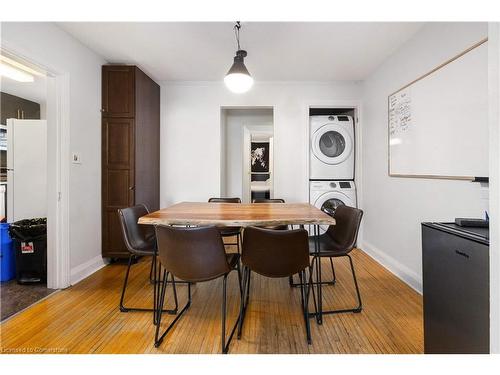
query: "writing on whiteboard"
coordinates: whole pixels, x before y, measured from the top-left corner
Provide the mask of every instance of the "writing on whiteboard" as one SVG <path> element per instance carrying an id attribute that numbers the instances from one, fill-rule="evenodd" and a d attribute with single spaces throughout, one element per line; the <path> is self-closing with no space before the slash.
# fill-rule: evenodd
<path id="1" fill-rule="evenodd" d="M 412 122 L 411 107 L 411 100 L 410 89 L 408 88 L 398 92 L 394 94 L 389 97 L 389 129 L 391 137 L 399 133 L 404 132 L 411 127 Z"/>

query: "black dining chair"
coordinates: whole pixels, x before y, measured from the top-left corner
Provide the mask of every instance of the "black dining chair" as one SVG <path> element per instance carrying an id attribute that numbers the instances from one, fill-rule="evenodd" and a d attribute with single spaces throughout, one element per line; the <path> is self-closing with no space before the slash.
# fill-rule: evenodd
<path id="1" fill-rule="evenodd" d="M 316 296 L 313 289 L 313 298 L 316 312 L 315 315 L 319 324 L 322 324 L 322 314 L 329 314 L 351 312 L 358 313 L 362 311 L 362 302 L 354 267 L 352 259 L 349 253 L 355 248 L 358 234 L 363 214 L 362 210 L 352 207 L 341 205 L 335 209 L 334 217 L 336 221 L 336 225 L 330 226 L 324 234 L 317 236 L 313 236 L 309 238 L 310 246 L 310 253 L 312 257 L 310 282 L 312 282 L 313 271 L 315 270 L 316 280 L 315 286 L 318 294 L 318 300 L 316 305 Z M 353 308 L 329 310 L 323 312 L 322 299 L 322 289 L 321 258 L 329 258 L 332 260 L 339 257 L 347 257 L 349 261 L 357 297 L 357 306 Z"/>
<path id="2" fill-rule="evenodd" d="M 129 258 L 121 295 L 119 305 L 120 312 L 137 311 L 155 311 L 154 301 L 156 300 L 157 285 L 156 272 L 156 258 L 157 248 L 155 231 L 153 226 L 145 225 L 139 225 L 138 221 L 140 217 L 147 215 L 149 211 L 145 205 L 141 204 L 135 206 L 121 209 L 117 209 L 124 242 L 129 252 Z M 153 291 L 153 308 L 125 307 L 124 300 L 131 267 L 138 257 L 151 256 L 152 258 L 150 274 L 149 278 L 151 283 L 154 284 Z M 175 308 L 170 310 L 165 310 L 165 312 L 172 313 L 176 313 L 177 309 L 177 300 L 175 300 Z"/>
<path id="3" fill-rule="evenodd" d="M 158 243 L 158 257 L 160 261 L 160 266 L 164 268 L 161 289 L 157 296 L 158 300 L 156 304 L 158 319 L 155 335 L 155 347 L 159 347 L 164 338 L 180 318 L 191 305 L 191 283 L 195 283 L 213 280 L 219 277 L 223 277 L 222 290 L 222 317 L 221 334 L 222 352 L 227 353 L 239 320 L 239 315 L 226 341 L 226 310 L 227 288 L 227 277 L 235 269 L 238 273 L 240 304 L 242 303 L 242 295 L 241 276 L 239 262 L 240 255 L 236 253 L 226 254 L 224 246 L 219 230 L 215 226 L 189 228 L 162 226 L 157 226 L 156 231 Z M 180 279 L 188 283 L 188 298 L 186 304 L 160 336 L 160 328 L 167 283 L 168 273 L 170 273 L 174 292 L 174 299 L 177 295 L 175 278 Z"/>
<path id="4" fill-rule="evenodd" d="M 241 235 L 241 227 L 231 226 L 232 227 L 227 227 L 217 226 L 218 230 L 223 238 L 230 237 L 236 237 L 236 243 L 231 243 L 225 242 L 225 245 L 236 245 L 238 254 L 242 253 L 240 249 L 242 240 Z M 227 198 L 213 197 L 208 200 L 209 203 L 241 203 L 241 199 L 237 197 L 231 198 Z"/>
<path id="5" fill-rule="evenodd" d="M 240 321 L 238 331 L 238 338 L 241 338 L 243 324 L 247 308 L 249 303 L 251 275 L 252 271 L 266 277 L 275 278 L 289 277 L 298 273 L 301 283 L 301 307 L 305 325 L 307 342 L 311 345 L 311 334 L 310 330 L 308 306 L 310 288 L 309 288 L 306 277 L 306 271 L 309 267 L 309 252 L 307 231 L 303 229 L 287 230 L 273 230 L 255 227 L 247 227 L 244 232 L 242 253 L 243 275 L 243 302 L 240 313 Z"/>

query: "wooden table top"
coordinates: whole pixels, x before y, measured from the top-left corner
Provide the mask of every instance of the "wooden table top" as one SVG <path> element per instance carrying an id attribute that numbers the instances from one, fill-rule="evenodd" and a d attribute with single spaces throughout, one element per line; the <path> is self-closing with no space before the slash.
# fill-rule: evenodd
<path id="1" fill-rule="evenodd" d="M 139 224 L 162 225 L 206 225 L 229 226 L 262 226 L 311 224 L 316 225 L 335 225 L 335 219 L 314 206 L 307 203 L 266 203 L 250 204 L 228 203 L 183 202 L 151 213 L 138 219 Z"/>

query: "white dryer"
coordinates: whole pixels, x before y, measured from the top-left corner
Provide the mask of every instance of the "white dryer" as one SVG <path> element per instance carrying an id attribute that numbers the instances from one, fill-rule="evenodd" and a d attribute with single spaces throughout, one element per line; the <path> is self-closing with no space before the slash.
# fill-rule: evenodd
<path id="1" fill-rule="evenodd" d="M 333 216 L 337 207 L 343 205 L 354 207 L 357 207 L 356 194 L 356 189 L 353 181 L 310 181 L 310 204 L 311 204 L 328 214 Z M 325 232 L 328 226 L 321 226 L 320 229 L 321 234 Z"/>
<path id="2" fill-rule="evenodd" d="M 331 115 L 333 116 L 310 116 L 310 180 L 320 179 L 327 180 L 354 180 L 354 174 L 355 145 L 354 140 L 354 124 L 352 116 Z"/>

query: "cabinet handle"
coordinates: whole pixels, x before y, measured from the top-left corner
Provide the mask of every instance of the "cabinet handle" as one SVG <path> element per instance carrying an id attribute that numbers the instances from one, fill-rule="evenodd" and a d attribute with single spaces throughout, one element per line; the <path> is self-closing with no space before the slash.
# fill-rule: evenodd
<path id="1" fill-rule="evenodd" d="M 25 117 L 24 116 L 24 112 L 22 109 L 21 114 L 21 118 L 24 119 Z"/>
<path id="2" fill-rule="evenodd" d="M 17 119 L 21 119 L 21 112 L 20 114 L 21 110 L 19 109 L 17 109 Z"/>
<path id="3" fill-rule="evenodd" d="M 459 255 L 468 259 L 469 258 L 471 257 L 467 254 L 458 250 L 455 250 L 455 253 Z"/>
<path id="4" fill-rule="evenodd" d="M 136 187 L 133 186 L 129 187 L 129 191 L 130 189 L 131 191 L 135 189 L 135 188 Z"/>

